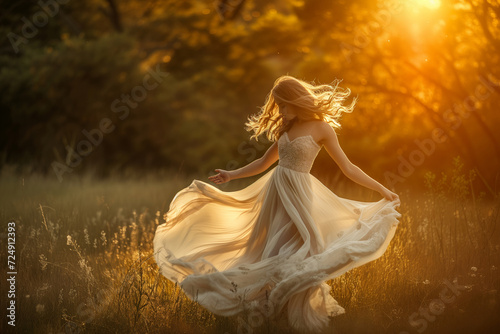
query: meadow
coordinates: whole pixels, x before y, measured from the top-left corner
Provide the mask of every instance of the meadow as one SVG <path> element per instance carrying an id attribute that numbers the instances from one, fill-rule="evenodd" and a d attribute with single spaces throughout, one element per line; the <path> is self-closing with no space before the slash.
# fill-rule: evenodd
<path id="1" fill-rule="evenodd" d="M 120 179 L 99 179 L 83 176 L 61 182 L 39 176 L 20 177 L 10 170 L 4 170 L 0 179 L 2 232 L 1 259 L 7 259 L 7 221 L 15 221 L 16 307 L 16 325 L 14 331 L 3 316 L 1 332 L 33 333 L 290 333 L 285 312 L 272 317 L 256 312 L 227 318 L 215 315 L 187 298 L 179 287 L 160 275 L 152 254 L 152 242 L 155 231 L 176 192 L 190 183 L 191 178 L 166 175 Z M 496 333 L 500 330 L 499 280 L 500 254 L 500 199 L 498 190 L 492 189 L 494 195 L 478 191 L 474 187 L 475 173 L 465 170 L 459 159 L 455 161 L 443 175 L 425 174 L 425 192 L 415 193 L 408 188 L 400 191 L 402 217 L 396 234 L 386 253 L 380 258 L 328 282 L 335 299 L 346 309 L 346 313 L 332 319 L 328 333 Z M 7 286 L 2 283 L 2 300 L 6 300 Z M 2 260 L 3 277 L 7 271 L 6 260 Z M 327 184 L 332 190 L 343 185 Z M 352 199 L 364 200 L 354 193 Z"/>

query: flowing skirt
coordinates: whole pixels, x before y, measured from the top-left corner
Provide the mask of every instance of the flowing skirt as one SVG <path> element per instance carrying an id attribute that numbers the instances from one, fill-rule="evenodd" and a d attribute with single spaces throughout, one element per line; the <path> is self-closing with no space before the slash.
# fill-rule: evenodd
<path id="1" fill-rule="evenodd" d="M 379 258 L 385 251 L 394 235 L 401 214 L 395 209 L 400 203 L 383 199 L 377 202 L 360 202 L 339 197 L 309 173 L 303 173 L 277 165 L 256 181 L 242 190 L 226 192 L 200 180 L 195 180 L 175 196 L 165 217 L 167 222 L 158 226 L 153 242 L 156 261 L 162 275 L 179 284 L 188 297 L 215 314 L 229 316 L 245 311 L 260 312 L 262 316 L 271 317 L 279 312 L 286 306 L 290 325 L 297 330 L 317 332 L 328 326 L 329 318 L 346 312 L 330 294 L 330 287 L 324 282 L 341 275 L 349 270 Z"/>

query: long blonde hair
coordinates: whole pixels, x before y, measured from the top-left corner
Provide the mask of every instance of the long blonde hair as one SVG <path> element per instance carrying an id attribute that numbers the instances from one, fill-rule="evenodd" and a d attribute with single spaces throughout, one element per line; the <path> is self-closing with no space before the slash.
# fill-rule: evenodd
<path id="1" fill-rule="evenodd" d="M 315 85 L 314 82 L 309 83 L 288 75 L 285 75 L 278 78 L 275 82 L 273 87 L 267 97 L 264 105 L 257 114 L 250 116 L 246 124 L 246 131 L 254 131 L 250 139 L 256 138 L 266 132 L 266 137 L 271 141 L 276 141 L 284 132 L 288 130 L 296 119 L 307 120 L 321 120 L 328 123 L 334 128 L 340 128 L 339 120 L 342 113 L 352 113 L 358 97 L 354 98 L 350 106 L 341 105 L 351 93 L 349 88 L 344 89 L 338 86 L 342 80 L 336 79 L 330 84 Z M 289 105 L 293 105 L 298 113 L 292 122 L 287 122 L 279 112 L 275 97 L 279 100 Z"/>

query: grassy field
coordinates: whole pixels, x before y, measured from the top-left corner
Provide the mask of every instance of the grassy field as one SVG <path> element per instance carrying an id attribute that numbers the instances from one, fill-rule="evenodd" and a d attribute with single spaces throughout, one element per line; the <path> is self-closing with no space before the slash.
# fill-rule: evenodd
<path id="1" fill-rule="evenodd" d="M 158 274 L 158 268 L 152 256 L 152 242 L 155 231 L 176 192 L 189 184 L 191 180 L 166 176 L 124 180 L 96 180 L 86 177 L 60 182 L 35 176 L 22 178 L 5 171 L 0 179 L 2 232 L 1 244 L 3 283 L 7 274 L 7 222 L 15 221 L 16 311 L 15 331 L 7 323 L 5 312 L 7 305 L 7 285 L 2 283 L 2 332 L 37 333 L 290 333 L 285 312 L 271 319 L 260 313 L 227 318 L 214 315 L 186 297 L 179 287 Z M 457 161 L 446 176 L 426 175 L 427 192 L 415 194 L 408 190 L 400 191 L 402 217 L 396 235 L 387 252 L 379 259 L 328 282 L 333 296 L 346 309 L 346 313 L 332 319 L 328 333 L 497 333 L 500 329 L 499 280 L 500 254 L 500 198 L 473 191 L 471 175 Z M 353 195 L 352 199 L 365 200 Z"/>

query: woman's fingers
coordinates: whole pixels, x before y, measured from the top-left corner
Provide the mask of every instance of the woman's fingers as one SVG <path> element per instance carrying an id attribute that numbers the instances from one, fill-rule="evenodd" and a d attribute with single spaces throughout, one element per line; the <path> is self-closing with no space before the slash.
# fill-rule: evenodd
<path id="1" fill-rule="evenodd" d="M 213 175 L 208 177 L 210 181 L 214 182 L 215 183 L 219 182 L 221 178 L 220 176 L 220 172 L 219 174 Z"/>
<path id="2" fill-rule="evenodd" d="M 227 177 L 223 172 L 223 171 L 219 169 L 215 169 L 216 173 L 217 172 L 219 173 L 208 177 L 209 180 L 217 184 L 223 183 L 227 181 Z"/>
<path id="3" fill-rule="evenodd" d="M 228 182 L 231 180 L 229 172 L 225 170 L 219 169 L 215 169 L 216 172 L 218 172 L 217 174 L 209 176 L 208 179 L 213 182 L 218 184 Z"/>

